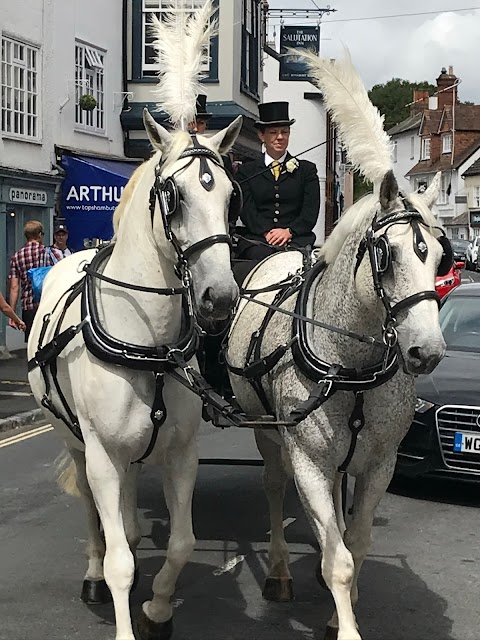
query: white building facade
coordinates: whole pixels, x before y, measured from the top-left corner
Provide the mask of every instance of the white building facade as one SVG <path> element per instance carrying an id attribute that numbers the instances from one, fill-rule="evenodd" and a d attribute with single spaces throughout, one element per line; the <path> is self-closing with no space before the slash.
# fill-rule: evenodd
<path id="1" fill-rule="evenodd" d="M 46 242 L 50 241 L 53 215 L 63 216 L 58 203 L 63 173 L 58 149 L 71 149 L 83 155 L 96 154 L 108 158 L 123 158 L 123 134 L 119 118 L 124 99 L 122 69 L 122 30 L 123 18 L 122 3 L 114 0 L 30 0 L 27 10 L 24 3 L 6 2 L 0 4 L 1 71 L 0 172 L 0 278 L 4 295 L 10 257 L 24 244 L 23 225 L 27 220 L 34 219 L 41 221 L 46 231 Z M 7 345 L 11 349 L 23 347 L 23 336 L 5 327 L 5 319 L 0 318 L 0 347 Z M 81 105 L 93 106 L 92 100 L 84 96 L 93 96 L 95 105 L 92 110 L 84 110 Z"/>

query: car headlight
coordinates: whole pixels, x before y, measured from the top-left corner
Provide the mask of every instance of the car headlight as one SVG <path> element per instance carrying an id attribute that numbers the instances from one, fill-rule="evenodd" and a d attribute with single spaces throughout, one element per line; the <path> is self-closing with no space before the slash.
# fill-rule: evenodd
<path id="1" fill-rule="evenodd" d="M 422 414 L 426 412 L 430 409 L 436 406 L 432 403 L 417 397 L 415 408 L 415 412 Z"/>

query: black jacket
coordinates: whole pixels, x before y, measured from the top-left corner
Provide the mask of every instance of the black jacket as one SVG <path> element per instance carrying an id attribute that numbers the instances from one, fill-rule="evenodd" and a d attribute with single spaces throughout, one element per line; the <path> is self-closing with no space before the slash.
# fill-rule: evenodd
<path id="1" fill-rule="evenodd" d="M 244 235 L 249 238 L 263 240 L 265 233 L 274 228 L 289 228 L 293 235 L 292 242 L 300 246 L 314 245 L 315 237 L 312 231 L 317 221 L 320 205 L 320 185 L 315 164 L 304 160 L 297 160 L 299 166 L 291 173 L 286 170 L 285 165 L 291 157 L 288 153 L 283 168 L 278 180 L 276 181 L 271 170 L 267 170 L 263 155 L 260 160 L 241 165 L 236 177 L 237 181 L 241 183 L 244 199 L 241 219 L 246 228 Z M 248 178 L 263 171 L 263 173 L 244 182 Z"/>

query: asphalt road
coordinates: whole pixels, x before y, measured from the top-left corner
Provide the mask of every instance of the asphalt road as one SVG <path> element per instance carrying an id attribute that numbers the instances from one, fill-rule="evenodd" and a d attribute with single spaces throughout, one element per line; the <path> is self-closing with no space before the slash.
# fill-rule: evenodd
<path id="1" fill-rule="evenodd" d="M 296 599 L 292 604 L 280 605 L 264 602 L 260 594 L 264 578 L 269 525 L 259 466 L 201 466 L 195 494 L 194 511 L 197 548 L 179 580 L 175 597 L 175 640 L 320 640 L 333 607 L 331 596 L 317 586 L 314 576 L 316 557 L 313 537 L 292 487 L 288 494 L 285 513 Z M 420 484 L 398 487 L 386 495 L 375 519 L 374 542 L 361 577 L 358 619 L 365 640 L 479 640 L 480 548 L 478 544 L 479 489 L 449 484 Z M 114 640 L 112 606 L 87 607 L 78 599 L 86 564 L 84 556 L 85 528 L 82 506 L 76 499 L 61 494 L 53 480 L 53 462 L 62 445 L 53 431 L 15 442 L 0 440 L 0 487 L 2 507 L 0 513 L 0 640 Z M 145 468 L 141 478 L 139 500 L 143 537 L 139 550 L 140 585 L 131 598 L 134 611 L 149 597 L 152 580 L 162 563 L 168 535 L 168 514 L 163 500 L 158 469 Z M 201 456 L 257 458 L 251 434 L 232 429 L 223 432 L 204 426 L 201 438 Z"/>

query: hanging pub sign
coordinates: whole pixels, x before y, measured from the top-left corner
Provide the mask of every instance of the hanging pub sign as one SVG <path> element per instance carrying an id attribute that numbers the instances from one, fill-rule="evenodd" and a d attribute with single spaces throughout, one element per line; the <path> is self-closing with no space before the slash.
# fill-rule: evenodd
<path id="1" fill-rule="evenodd" d="M 319 54 L 320 34 L 320 28 L 309 26 L 284 26 L 281 27 L 280 42 L 280 73 L 279 77 L 280 81 L 309 81 L 310 77 L 307 64 L 296 56 L 287 54 L 288 48 L 308 49 Z"/>

